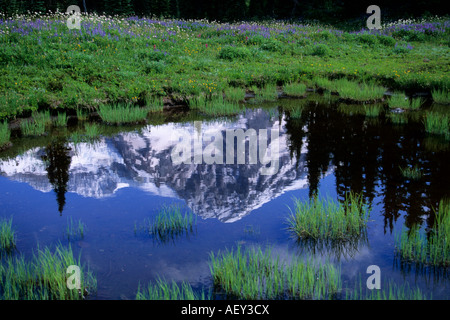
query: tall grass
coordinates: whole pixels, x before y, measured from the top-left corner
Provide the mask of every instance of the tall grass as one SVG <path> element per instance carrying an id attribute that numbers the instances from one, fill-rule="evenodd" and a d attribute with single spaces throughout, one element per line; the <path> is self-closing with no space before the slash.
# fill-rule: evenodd
<path id="1" fill-rule="evenodd" d="M 283 90 L 286 95 L 299 97 L 300 96 L 304 96 L 306 92 L 306 85 L 302 83 L 297 83 L 291 82 L 283 87 Z"/>
<path id="2" fill-rule="evenodd" d="M 118 104 L 114 106 L 112 105 L 104 105 L 100 106 L 98 112 L 103 121 L 109 124 L 119 125 L 122 124 L 126 124 L 143 122 L 147 118 L 148 110 L 144 108 L 135 107 L 131 105 L 127 104 Z"/>
<path id="3" fill-rule="evenodd" d="M 181 208 L 176 205 L 172 205 L 168 206 L 163 206 L 160 210 L 157 216 L 153 219 L 145 219 L 140 228 L 157 239 L 164 242 L 170 239 L 173 239 L 184 234 L 187 235 L 194 231 L 194 226 L 196 223 L 196 216 L 190 212 L 185 212 L 183 215 Z"/>
<path id="4" fill-rule="evenodd" d="M 237 102 L 225 100 L 222 95 L 218 95 L 220 96 L 215 96 L 209 100 L 203 96 L 199 96 L 191 100 L 190 104 L 192 108 L 198 110 L 203 113 L 209 115 L 216 116 L 235 115 L 241 112 L 242 110 Z"/>
<path id="5" fill-rule="evenodd" d="M 436 103 L 443 104 L 450 104 L 450 95 L 449 90 L 445 89 L 437 90 L 432 90 L 432 98 Z"/>
<path id="6" fill-rule="evenodd" d="M 15 232 L 12 227 L 12 218 L 8 219 L 0 218 L 0 258 L 2 254 L 2 252 L 9 253 L 11 253 L 16 246 L 15 236 Z"/>
<path id="7" fill-rule="evenodd" d="M 23 256 L 15 257 L 9 257 L 3 260 L 0 266 L 0 299 L 9 300 L 79 300 L 84 298 L 96 290 L 97 284 L 96 279 L 90 271 L 85 269 L 81 264 L 80 259 L 75 259 L 71 247 L 65 247 L 57 245 L 53 254 L 49 248 L 39 249 L 34 253 L 31 261 L 26 261 Z M 67 288 L 67 268 L 72 265 L 80 266 L 81 272 L 81 288 L 72 290 Z"/>
<path id="8" fill-rule="evenodd" d="M 388 101 L 388 104 L 390 108 L 398 108 L 407 109 L 409 106 L 409 101 L 407 97 L 403 94 L 393 94 Z"/>
<path id="9" fill-rule="evenodd" d="M 262 88 L 258 88 L 256 91 L 256 95 L 255 100 L 258 102 L 271 101 L 275 101 L 279 96 L 278 90 L 276 85 L 266 85 L 266 86 Z"/>
<path id="10" fill-rule="evenodd" d="M 426 115 L 424 122 L 426 132 L 431 134 L 442 135 L 444 136 L 446 140 L 450 140 L 450 129 L 449 120 L 450 120 L 449 116 L 443 115 L 439 113 L 435 112 L 428 112 Z"/>
<path id="11" fill-rule="evenodd" d="M 435 221 L 428 236 L 423 233 L 418 225 L 414 225 L 409 231 L 403 229 L 400 234 L 396 236 L 396 252 L 402 261 L 413 262 L 421 266 L 426 265 L 430 265 L 447 268 L 450 263 L 450 202 L 441 199 L 437 213 L 435 210 Z"/>
<path id="12" fill-rule="evenodd" d="M 332 87 L 333 91 L 337 91 L 341 98 L 357 102 L 367 102 L 379 100 L 383 98 L 385 92 L 385 88 L 374 84 L 365 82 L 360 84 L 355 82 L 350 81 L 346 79 L 340 79 L 332 82 Z"/>
<path id="13" fill-rule="evenodd" d="M 40 136 L 44 134 L 47 125 L 51 124 L 51 118 L 49 112 L 44 112 L 42 113 L 37 113 L 33 115 L 33 119 L 29 120 L 22 121 L 20 124 L 21 131 L 24 136 Z"/>
<path id="14" fill-rule="evenodd" d="M 163 99 L 160 97 L 149 97 L 146 102 L 146 106 L 149 110 L 151 112 L 159 112 L 163 111 L 164 105 Z"/>
<path id="15" fill-rule="evenodd" d="M 260 248 L 242 249 L 239 245 L 236 250 L 228 250 L 216 254 L 210 253 L 210 269 L 215 285 L 225 292 L 228 297 L 242 299 L 328 299 L 339 290 L 341 285 L 340 270 L 329 263 L 323 265 L 309 261 L 305 261 L 295 258 L 288 263 L 280 261 L 279 257 L 274 257 L 269 248 L 263 252 Z"/>
<path id="16" fill-rule="evenodd" d="M 0 123 L 0 149 L 4 146 L 8 144 L 10 141 L 11 132 L 9 128 L 8 124 L 6 121 Z"/>
<path id="17" fill-rule="evenodd" d="M 416 165 L 412 167 L 404 167 L 406 168 L 399 167 L 401 173 L 403 177 L 404 177 L 411 180 L 417 180 L 421 178 L 422 177 L 422 173 L 420 168 Z"/>
<path id="18" fill-rule="evenodd" d="M 65 127 L 67 124 L 67 117 L 66 113 L 58 113 L 57 117 L 53 122 L 53 124 L 57 127 Z"/>
<path id="19" fill-rule="evenodd" d="M 361 196 L 353 193 L 348 193 L 343 203 L 337 202 L 331 199 L 320 199 L 316 197 L 307 201 L 302 201 L 298 199 L 294 199 L 294 210 L 287 219 L 288 229 L 299 239 L 327 240 L 338 241 L 350 241 L 363 235 L 370 215 L 370 209 Z"/>
<path id="20" fill-rule="evenodd" d="M 243 101 L 245 98 L 245 93 L 246 93 L 244 89 L 237 87 L 227 87 L 229 88 L 225 89 L 225 96 L 227 100 L 238 102 L 239 101 Z"/>
<path id="21" fill-rule="evenodd" d="M 181 287 L 174 281 L 169 283 L 163 279 L 159 278 L 155 283 L 149 283 L 147 287 L 141 289 L 139 284 L 138 289 L 136 296 L 136 300 L 204 300 L 208 299 L 204 292 L 200 294 L 195 293 L 191 286 L 188 282 L 182 282 Z"/>
<path id="22" fill-rule="evenodd" d="M 366 117 L 378 117 L 380 114 L 382 110 L 382 107 L 378 105 L 369 105 L 371 106 L 365 105 L 364 108 L 364 110 Z"/>

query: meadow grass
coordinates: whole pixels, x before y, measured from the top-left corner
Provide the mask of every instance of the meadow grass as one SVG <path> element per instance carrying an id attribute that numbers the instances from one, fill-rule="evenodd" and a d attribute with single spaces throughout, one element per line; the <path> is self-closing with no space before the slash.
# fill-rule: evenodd
<path id="1" fill-rule="evenodd" d="M 239 245 L 235 250 L 227 250 L 218 254 L 210 253 L 210 269 L 215 285 L 221 289 L 228 297 L 247 300 L 262 299 L 328 299 L 339 290 L 341 285 L 340 270 L 331 264 L 327 263 L 323 264 L 316 263 L 310 260 L 304 261 L 296 258 L 288 262 L 282 262 L 279 257 L 273 256 L 269 247 L 263 252 L 261 248 L 242 249 Z"/>
<path id="2" fill-rule="evenodd" d="M 246 95 L 245 89 L 243 89 L 239 87 L 229 87 L 225 89 L 225 96 L 227 100 L 233 101 L 237 102 L 242 101 L 245 99 L 245 93 Z"/>
<path id="3" fill-rule="evenodd" d="M 162 242 L 178 237 L 184 234 L 187 235 L 193 232 L 197 217 L 188 211 L 183 214 L 181 208 L 177 205 L 172 205 L 168 206 L 163 206 L 159 211 L 158 215 L 153 219 L 144 219 L 143 223 L 141 224 L 140 229 L 146 232 Z M 135 233 L 137 230 L 137 226 L 135 226 Z"/>
<path id="4" fill-rule="evenodd" d="M 396 236 L 396 253 L 402 261 L 415 263 L 420 266 L 430 265 L 434 266 L 447 268 L 450 263 L 450 202 L 441 199 L 437 212 L 434 208 L 435 220 L 428 235 L 423 233 L 418 225 L 415 225 L 408 231 L 404 229 Z"/>
<path id="5" fill-rule="evenodd" d="M 364 235 L 370 213 L 370 209 L 361 196 L 353 193 L 348 193 L 343 203 L 337 202 L 331 199 L 322 199 L 315 197 L 306 202 L 299 199 L 294 199 L 294 211 L 292 211 L 286 222 L 290 231 L 299 239 L 325 240 L 338 241 L 351 241 Z"/>
<path id="6" fill-rule="evenodd" d="M 292 83 L 294 82 L 287 84 L 283 87 L 283 91 L 286 95 L 298 97 L 300 96 L 304 96 L 307 88 L 305 84 L 301 83 Z"/>
<path id="7" fill-rule="evenodd" d="M 422 177 L 422 173 L 420 168 L 416 165 L 412 167 L 404 167 L 406 168 L 399 167 L 401 173 L 403 177 L 404 177 L 411 180 L 417 180 L 421 178 Z"/>
<path id="8" fill-rule="evenodd" d="M 80 220 L 78 220 L 75 224 L 71 216 L 67 220 L 67 224 L 65 232 L 65 235 L 69 241 L 75 239 L 83 239 L 86 228 L 86 225 Z"/>
<path id="9" fill-rule="evenodd" d="M 444 88 L 445 89 L 436 89 L 431 91 L 433 101 L 440 104 L 450 104 L 450 94 L 448 89 Z"/>
<path id="10" fill-rule="evenodd" d="M 427 112 L 424 121 L 425 130 L 426 132 L 431 134 L 442 135 L 444 136 L 446 140 L 450 140 L 450 127 L 449 122 L 450 118 L 446 115 L 442 115 L 441 113 L 433 112 Z"/>
<path id="11" fill-rule="evenodd" d="M 24 15 L 13 17 L 0 27 L 4 40 L 0 53 L 4 72 L 0 76 L 0 120 L 14 118 L 42 108 L 61 110 L 82 108 L 92 110 L 102 104 L 131 103 L 143 104 L 142 97 L 162 96 L 177 102 L 201 94 L 213 95 L 222 93 L 229 87 L 265 87 L 297 82 L 312 83 L 314 78 L 322 78 L 326 82 L 341 78 L 362 84 L 369 79 L 381 87 L 388 87 L 395 91 L 443 90 L 449 87 L 446 71 L 447 61 L 445 46 L 448 41 L 448 18 L 440 19 L 438 28 L 427 35 L 423 30 L 430 27 L 425 20 L 416 25 L 406 25 L 410 34 L 419 37 L 412 49 L 400 50 L 394 46 L 405 47 L 403 43 L 390 28 L 384 29 L 378 34 L 358 34 L 324 25 L 301 25 L 278 21 L 243 23 L 226 23 L 184 20 L 113 17 L 87 13 L 84 18 L 89 22 L 79 34 L 72 32 L 63 22 L 67 17 L 60 13 L 46 15 L 46 24 L 32 24 L 42 18 L 36 14 Z M 180 31 L 170 36 L 172 41 L 165 41 L 170 27 Z M 67 76 L 67 70 L 75 64 L 80 67 Z M 58 34 L 58 50 L 54 50 L 54 34 Z M 202 31 L 198 38 L 200 22 Z M 423 61 L 425 55 L 430 61 Z M 268 94 L 273 100 L 274 93 Z M 318 27 L 325 31 L 317 32 Z"/>
<path id="12" fill-rule="evenodd" d="M 3 252 L 9 254 L 7 253 L 11 253 L 16 246 L 15 232 L 13 228 L 12 227 L 12 218 L 8 219 L 0 218 L 0 256 L 1 258 Z"/>
<path id="13" fill-rule="evenodd" d="M 101 133 L 100 127 L 98 124 L 94 123 L 86 123 L 85 126 L 85 136 L 90 140 L 98 138 Z"/>
<path id="14" fill-rule="evenodd" d="M 7 300 L 81 300 L 96 290 L 97 284 L 96 279 L 90 271 L 85 269 L 81 264 L 80 259 L 75 259 L 71 247 L 63 247 L 59 243 L 52 254 L 49 248 L 39 249 L 33 255 L 31 261 L 26 261 L 23 256 L 14 257 L 10 256 L 0 262 L 0 299 Z M 81 272 L 81 288 L 72 290 L 67 288 L 67 268 L 72 265 L 80 266 Z"/>
<path id="15" fill-rule="evenodd" d="M 65 127 L 67 124 L 67 116 L 65 112 L 61 113 L 58 113 L 57 118 L 53 121 L 53 125 L 57 127 Z"/>
<path id="16" fill-rule="evenodd" d="M 149 283 L 146 288 L 141 288 L 139 283 L 138 290 L 136 296 L 136 300 L 204 300 L 208 299 L 204 292 L 198 294 L 192 289 L 191 285 L 187 282 L 183 282 L 179 286 L 174 280 L 170 283 L 165 280 L 161 278 L 157 278 L 156 283 Z"/>
<path id="17" fill-rule="evenodd" d="M 0 149 L 6 145 L 9 144 L 10 140 L 11 132 L 9 128 L 9 126 L 7 122 L 0 122 Z"/>
<path id="18" fill-rule="evenodd" d="M 119 125 L 123 124 L 127 124 L 143 122 L 147 117 L 148 113 L 148 109 L 133 106 L 129 104 L 118 104 L 114 106 L 112 105 L 104 105 L 100 106 L 98 112 L 103 121 L 109 124 Z"/>

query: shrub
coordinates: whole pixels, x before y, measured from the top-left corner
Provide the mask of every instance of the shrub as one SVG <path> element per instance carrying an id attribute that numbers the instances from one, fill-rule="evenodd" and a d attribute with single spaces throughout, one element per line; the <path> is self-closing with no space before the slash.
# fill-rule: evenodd
<path id="1" fill-rule="evenodd" d="M 218 57 L 221 59 L 228 60 L 232 61 L 237 59 L 241 59 L 241 60 L 250 58 L 251 54 L 248 48 L 242 47 L 225 46 L 225 47 L 220 50 Z"/>

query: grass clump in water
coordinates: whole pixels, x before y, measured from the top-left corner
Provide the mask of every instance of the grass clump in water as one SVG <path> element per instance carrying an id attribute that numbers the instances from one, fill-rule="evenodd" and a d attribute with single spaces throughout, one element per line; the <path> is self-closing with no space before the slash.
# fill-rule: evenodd
<path id="1" fill-rule="evenodd" d="M 202 96 L 197 97 L 192 99 L 190 104 L 192 108 L 197 110 L 208 115 L 215 116 L 235 115 L 242 111 L 237 102 L 232 101 L 228 101 L 221 95 L 213 97 L 211 100 L 206 99 L 206 97 Z"/>
<path id="2" fill-rule="evenodd" d="M 0 150 L 5 146 L 9 144 L 10 142 L 11 131 L 10 130 L 7 122 L 6 121 L 0 123 Z"/>
<path id="3" fill-rule="evenodd" d="M 155 284 L 149 283 L 147 287 L 141 290 L 140 284 L 136 296 L 136 300 L 206 300 L 207 298 L 203 292 L 200 294 L 195 293 L 191 285 L 187 282 L 183 282 L 180 287 L 174 280 L 170 283 L 160 278 L 158 278 Z"/>
<path id="4" fill-rule="evenodd" d="M 66 113 L 58 113 L 57 117 L 53 122 L 56 127 L 65 127 L 67 124 L 67 117 Z"/>
<path id="5" fill-rule="evenodd" d="M 75 224 L 71 216 L 70 218 L 67 219 L 67 224 L 66 228 L 65 233 L 66 236 L 69 241 L 74 239 L 76 238 L 83 239 L 86 227 L 86 225 L 80 220 L 79 219 Z"/>
<path id="6" fill-rule="evenodd" d="M 27 120 L 23 121 L 20 123 L 21 131 L 24 136 L 40 136 L 45 134 L 45 132 L 46 126 L 52 123 L 51 117 L 49 112 L 44 112 L 42 113 L 38 113 L 33 115 L 33 119 L 31 120 Z"/>
<path id="7" fill-rule="evenodd" d="M 346 293 L 346 300 L 426 300 L 427 298 L 425 294 L 418 288 L 411 288 L 408 282 L 399 286 L 397 283 L 391 281 L 387 284 L 382 285 L 382 289 L 371 289 L 366 288 L 366 284 L 362 284 L 360 279 L 359 283 L 359 287 L 356 287 L 353 292 Z"/>
<path id="8" fill-rule="evenodd" d="M 417 180 L 421 178 L 422 176 L 422 174 L 420 168 L 416 165 L 413 167 L 404 167 L 406 168 L 399 167 L 401 173 L 403 177 L 404 177 L 411 180 Z"/>
<path id="9" fill-rule="evenodd" d="M 361 83 L 361 84 L 344 79 L 333 81 L 332 86 L 333 86 L 332 90 L 338 92 L 340 97 L 343 99 L 355 102 L 372 102 L 381 100 L 383 97 L 385 92 L 385 88 L 376 85 L 371 83 Z"/>
<path id="10" fill-rule="evenodd" d="M 365 232 L 370 213 L 370 208 L 364 201 L 363 197 L 352 193 L 348 193 L 343 203 L 337 202 L 330 199 L 321 199 L 315 197 L 307 202 L 302 201 L 298 199 L 294 199 L 294 212 L 291 211 L 291 215 L 287 218 L 288 229 L 299 239 L 325 240 L 338 241 L 349 241 L 362 236 Z"/>
<path id="11" fill-rule="evenodd" d="M 246 249 L 242 250 L 239 245 L 236 250 L 227 251 L 216 255 L 210 253 L 210 268 L 214 283 L 229 297 L 248 300 L 253 299 L 324 299 L 329 298 L 339 290 L 341 285 L 340 272 L 337 268 L 330 264 L 321 264 L 295 259 L 288 263 L 281 262 L 279 257 L 273 257 L 270 248 L 263 252 L 260 248 Z"/>
<path id="12" fill-rule="evenodd" d="M 126 124 L 137 123 L 145 121 L 148 113 L 148 109 L 136 107 L 130 105 L 118 104 L 114 106 L 110 105 L 104 105 L 100 106 L 98 112 L 103 121 L 109 124 L 117 125 Z"/>
<path id="13" fill-rule="evenodd" d="M 449 117 L 436 112 L 428 112 L 426 115 L 424 122 L 426 132 L 431 134 L 442 135 L 444 136 L 446 140 L 450 140 L 450 132 Z"/>
<path id="14" fill-rule="evenodd" d="M 145 219 L 141 229 L 143 229 L 160 241 L 166 241 L 177 237 L 183 234 L 188 234 L 194 231 L 194 226 L 196 222 L 196 217 L 191 213 L 185 212 L 183 215 L 181 208 L 176 205 L 172 205 L 168 206 L 163 206 L 160 210 L 158 214 L 153 220 Z"/>
<path id="15" fill-rule="evenodd" d="M 440 104 L 450 104 L 450 94 L 448 90 L 447 89 L 444 89 L 440 90 L 432 90 L 432 93 L 431 91 L 433 101 Z"/>
<path id="16" fill-rule="evenodd" d="M 10 219 L 5 219 L 1 218 L 0 221 L 0 258 L 3 252 L 8 254 L 12 252 L 16 246 L 15 236 L 15 232 L 12 227 L 12 218 Z"/>
<path id="17" fill-rule="evenodd" d="M 429 265 L 447 268 L 450 263 L 450 203 L 441 199 L 437 213 L 435 210 L 435 220 L 428 236 L 421 231 L 418 225 L 413 226 L 409 231 L 403 230 L 396 239 L 397 256 L 404 262 L 413 262 L 420 266 Z"/>
<path id="18" fill-rule="evenodd" d="M 285 85 L 283 89 L 284 93 L 289 96 L 296 96 L 294 97 L 304 96 L 306 92 L 306 85 L 302 83 L 290 83 L 286 85 Z"/>
<path id="19" fill-rule="evenodd" d="M 96 279 L 91 272 L 87 271 L 81 265 L 80 258 L 75 259 L 70 245 L 68 248 L 58 245 L 53 254 L 48 247 L 37 251 L 30 262 L 26 261 L 23 256 L 17 257 L 9 257 L 1 262 L 0 267 L 0 299 L 7 300 L 80 300 L 85 298 L 89 294 L 96 289 L 97 285 Z M 68 277 L 67 268 L 72 265 L 80 266 L 81 275 L 80 289 L 69 289 L 67 285 Z"/>
<path id="20" fill-rule="evenodd" d="M 391 96 L 388 102 L 389 107 L 392 108 L 398 108 L 407 109 L 409 106 L 409 101 L 407 97 L 403 94 L 395 94 Z"/>
<path id="21" fill-rule="evenodd" d="M 265 87 L 254 90 L 256 94 L 255 100 L 258 102 L 270 101 L 274 101 L 279 97 L 278 90 L 276 85 L 266 85 Z"/>

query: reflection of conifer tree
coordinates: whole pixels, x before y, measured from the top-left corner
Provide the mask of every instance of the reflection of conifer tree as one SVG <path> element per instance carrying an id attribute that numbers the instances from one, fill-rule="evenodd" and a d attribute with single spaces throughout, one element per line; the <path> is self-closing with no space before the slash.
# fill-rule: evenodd
<path id="1" fill-rule="evenodd" d="M 67 184 L 69 180 L 69 169 L 71 161 L 71 157 L 69 154 L 70 149 L 66 147 L 64 141 L 58 140 L 47 146 L 45 150 L 46 154 L 43 158 L 47 165 L 46 169 L 47 171 L 49 181 L 52 185 L 57 196 L 58 208 L 59 212 L 62 213 L 65 203 L 65 194 L 67 190 Z"/>

